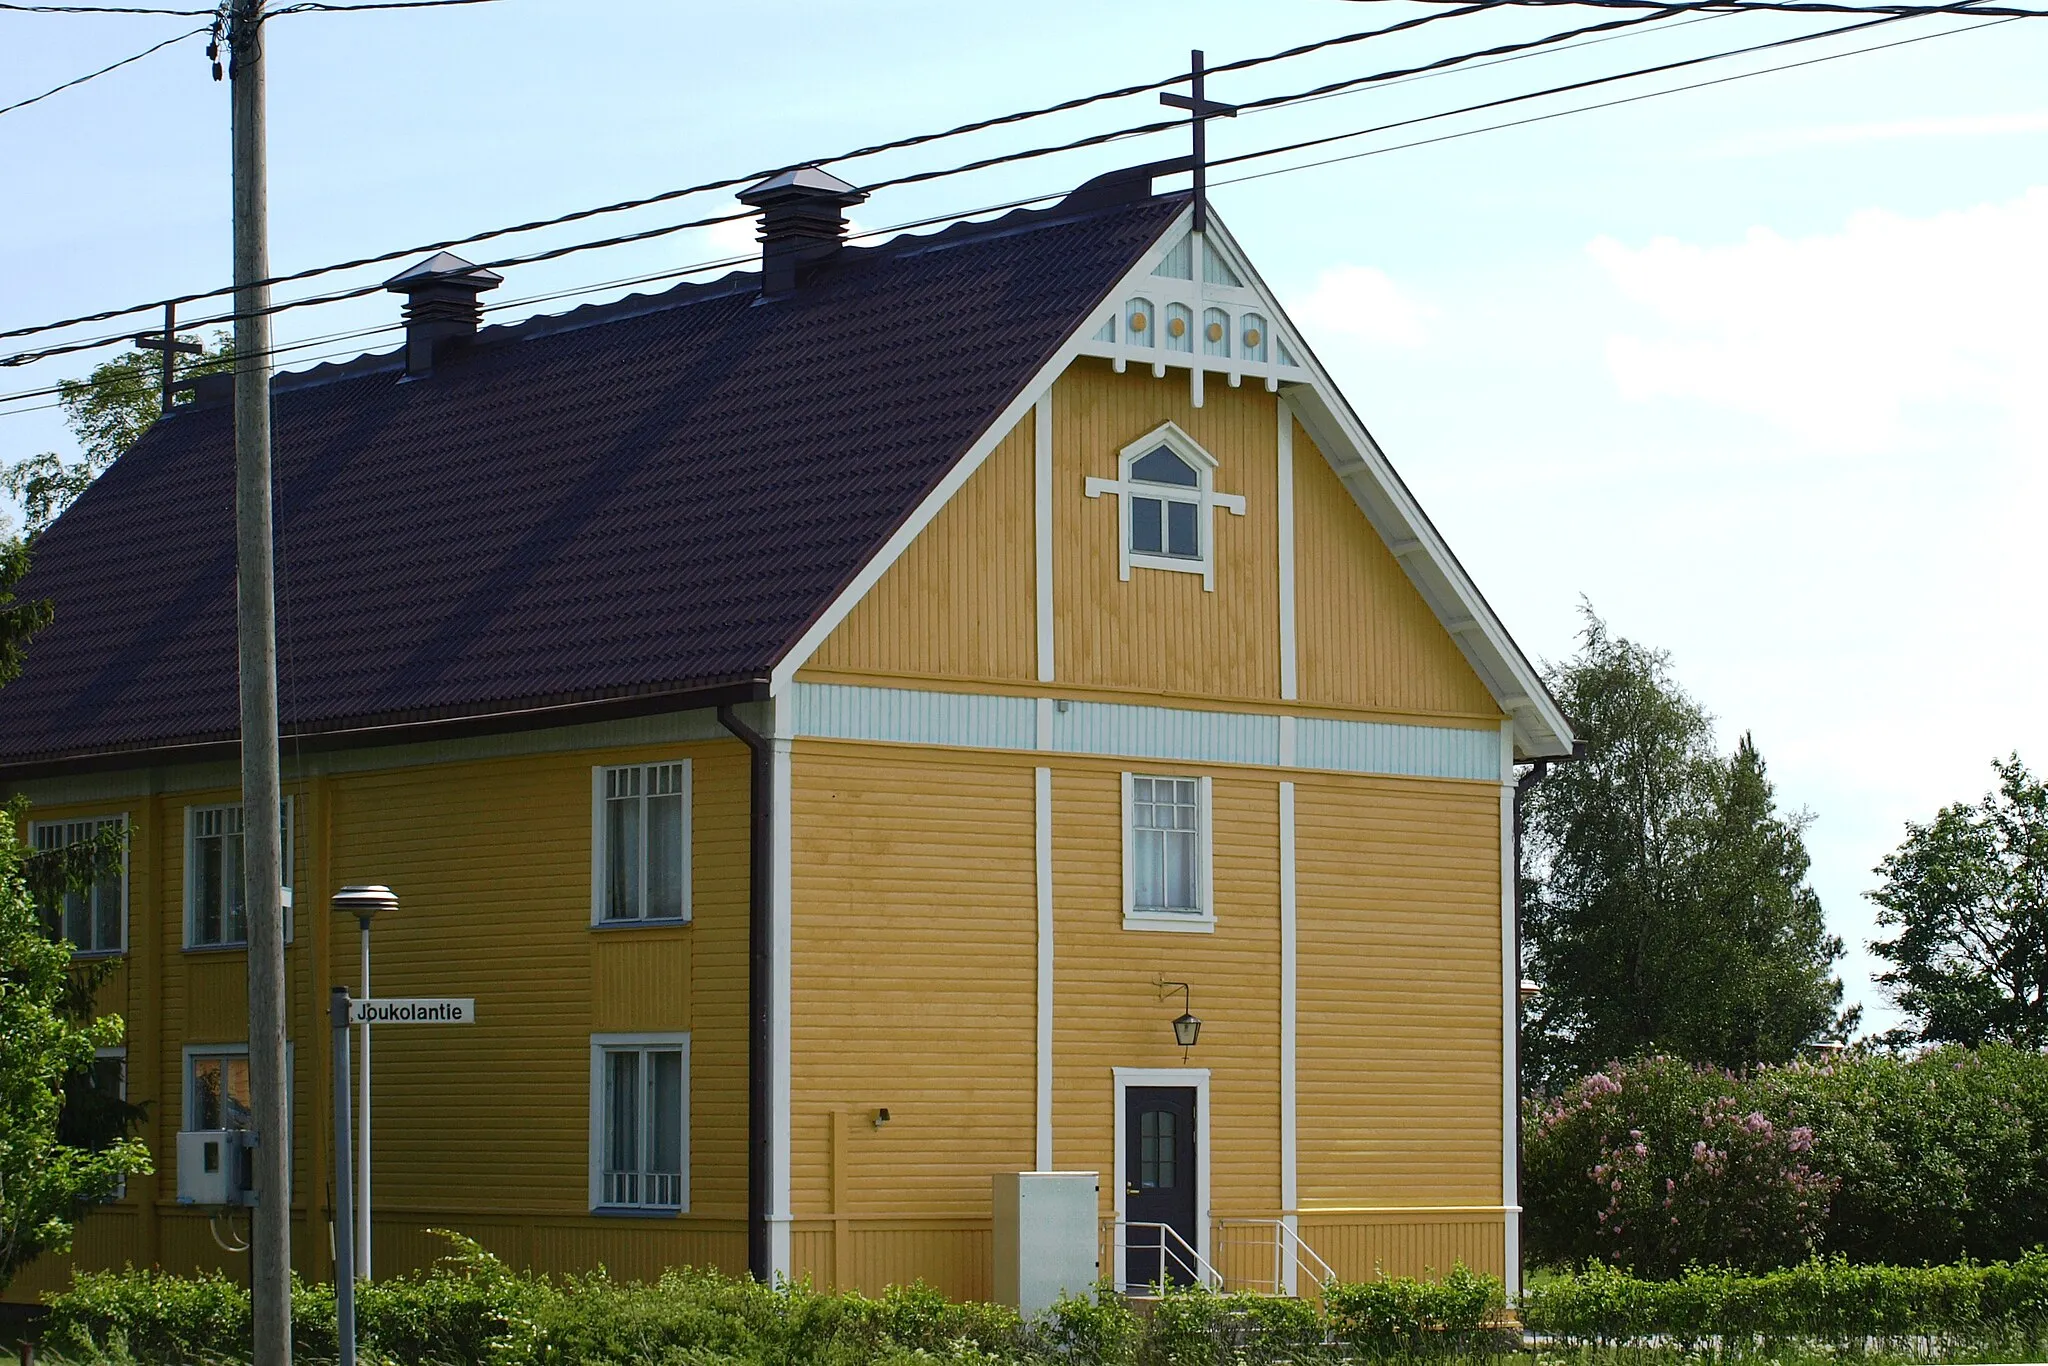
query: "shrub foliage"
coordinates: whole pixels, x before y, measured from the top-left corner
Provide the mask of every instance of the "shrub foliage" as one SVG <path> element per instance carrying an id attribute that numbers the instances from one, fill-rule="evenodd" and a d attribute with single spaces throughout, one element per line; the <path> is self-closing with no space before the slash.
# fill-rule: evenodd
<path id="1" fill-rule="evenodd" d="M 778 1366 L 1059 1363 L 1069 1366 L 1212 1366 L 1471 1354 L 1496 1348 L 1505 1304 L 1500 1281 L 1457 1267 L 1438 1283 L 1396 1279 L 1330 1288 L 1321 1301 L 1175 1290 L 1143 1313 L 1114 1293 L 1068 1299 L 1031 1323 L 999 1305 L 952 1302 L 924 1285 L 892 1289 L 880 1296 L 817 1293 L 804 1284 L 769 1287 L 710 1271 L 675 1269 L 653 1284 L 617 1281 L 603 1273 L 552 1279 L 512 1271 L 473 1242 L 456 1237 L 454 1254 L 426 1273 L 363 1285 L 358 1296 L 358 1339 L 366 1359 L 440 1366 L 711 1366 L 715 1363 L 774 1363 Z M 147 1366 L 248 1359 L 251 1305 L 245 1288 L 218 1275 L 187 1277 L 132 1271 L 82 1275 L 71 1290 L 52 1297 L 45 1349 L 67 1360 Z M 295 1286 L 295 1356 L 330 1361 L 338 1354 L 332 1287 Z"/>
<path id="2" fill-rule="evenodd" d="M 1994 1045 L 1979 1050 L 1943 1049 L 1910 1058 L 1854 1051 L 1828 1063 L 1758 1069 L 1746 1077 L 1661 1057 L 1608 1068 L 1527 1109 L 1524 1155 L 1525 1236 L 1532 1260 L 1557 1267 L 1597 1260 L 1647 1276 L 1670 1277 L 1693 1264 L 1757 1271 L 1793 1265 L 1812 1255 L 1838 1255 L 1855 1262 L 1934 1266 L 1968 1257 L 2011 1260 L 2048 1240 L 2048 1057 Z"/>

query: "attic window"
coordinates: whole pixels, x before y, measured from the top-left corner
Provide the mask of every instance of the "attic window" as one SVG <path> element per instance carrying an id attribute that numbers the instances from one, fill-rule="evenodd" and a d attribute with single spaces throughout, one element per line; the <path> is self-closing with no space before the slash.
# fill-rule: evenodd
<path id="1" fill-rule="evenodd" d="M 1201 558 L 1198 517 L 1200 477 L 1197 471 L 1163 444 L 1131 463 L 1129 497 L 1131 510 L 1130 551 L 1135 554 L 1167 555 L 1196 560 Z"/>
<path id="2" fill-rule="evenodd" d="M 1088 498 L 1114 495 L 1119 501 L 1120 579 L 1129 581 L 1133 566 L 1202 574 L 1205 588 L 1213 591 L 1215 563 L 1213 528 L 1215 510 L 1219 507 L 1242 517 L 1246 503 L 1240 495 L 1217 492 L 1214 486 L 1218 462 L 1174 424 L 1168 422 L 1121 451 L 1118 479 L 1088 478 L 1085 488 Z"/>

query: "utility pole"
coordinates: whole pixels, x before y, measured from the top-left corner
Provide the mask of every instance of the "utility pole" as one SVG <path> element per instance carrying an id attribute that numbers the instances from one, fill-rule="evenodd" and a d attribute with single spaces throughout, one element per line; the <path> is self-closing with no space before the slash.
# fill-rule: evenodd
<path id="1" fill-rule="evenodd" d="M 245 895 L 247 934 L 250 1087 L 258 1145 L 255 1155 L 256 1208 L 251 1239 L 251 1282 L 254 1316 L 254 1366 L 290 1366 L 290 1147 L 287 1124 L 282 842 L 274 597 L 271 454 L 269 278 L 262 0 L 231 0 L 228 30 L 232 113 L 237 578 Z"/>

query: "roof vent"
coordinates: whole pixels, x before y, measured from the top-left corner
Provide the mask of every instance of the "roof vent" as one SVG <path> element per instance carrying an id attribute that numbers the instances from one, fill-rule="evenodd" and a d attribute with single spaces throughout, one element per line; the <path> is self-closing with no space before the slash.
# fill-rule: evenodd
<path id="1" fill-rule="evenodd" d="M 737 194 L 738 200 L 761 210 L 759 236 L 762 246 L 763 295 L 774 298 L 795 291 L 800 268 L 830 259 L 844 244 L 848 225 L 843 210 L 866 199 L 865 192 L 815 167 L 805 167 L 775 175 Z"/>
<path id="2" fill-rule="evenodd" d="M 406 330 L 406 371 L 408 377 L 431 374 L 437 360 L 476 336 L 482 312 L 478 296 L 502 283 L 502 276 L 447 252 L 439 252 L 402 272 L 385 283 L 388 290 L 407 296 L 403 314 Z"/>

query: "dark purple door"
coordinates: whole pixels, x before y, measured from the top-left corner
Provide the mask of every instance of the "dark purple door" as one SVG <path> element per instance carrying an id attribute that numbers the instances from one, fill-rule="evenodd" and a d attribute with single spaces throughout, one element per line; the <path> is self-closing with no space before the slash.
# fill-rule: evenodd
<path id="1" fill-rule="evenodd" d="M 1198 1246 L 1196 1146 L 1196 1091 L 1185 1087 L 1131 1087 L 1126 1090 L 1125 1176 L 1126 1283 L 1133 1286 L 1165 1283 L 1185 1285 L 1198 1281 L 1192 1250 Z"/>

